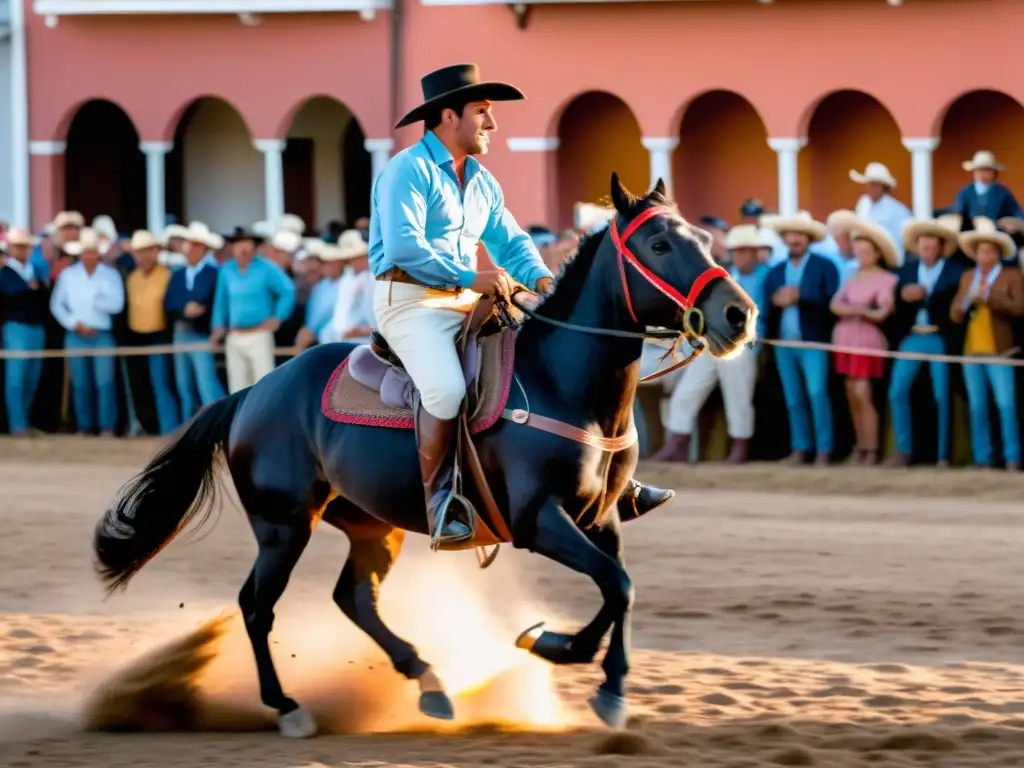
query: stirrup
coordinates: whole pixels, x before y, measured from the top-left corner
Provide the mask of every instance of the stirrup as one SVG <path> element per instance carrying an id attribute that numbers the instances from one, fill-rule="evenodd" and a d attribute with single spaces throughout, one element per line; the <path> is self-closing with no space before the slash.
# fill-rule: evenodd
<path id="1" fill-rule="evenodd" d="M 476 534 L 475 525 L 475 511 L 470 502 L 460 494 L 451 489 L 437 511 L 432 522 L 434 528 L 431 536 L 430 547 L 432 551 L 438 551 L 442 544 L 449 545 L 458 544 L 474 538 Z M 466 513 L 466 525 L 469 533 L 463 536 L 442 539 L 442 532 L 447 522 L 449 509 L 453 502 L 459 503 Z"/>

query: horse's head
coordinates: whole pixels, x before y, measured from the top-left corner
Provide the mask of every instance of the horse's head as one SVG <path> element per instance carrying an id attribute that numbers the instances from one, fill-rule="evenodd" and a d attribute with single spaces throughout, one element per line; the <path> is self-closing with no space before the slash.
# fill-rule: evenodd
<path id="1" fill-rule="evenodd" d="M 665 195 L 665 186 L 660 178 L 650 194 L 642 198 L 636 197 L 623 186 L 617 175 L 612 173 L 611 195 L 617 214 L 611 223 L 609 235 L 617 251 L 628 313 L 641 325 L 664 327 L 704 338 L 714 357 L 726 357 L 754 338 L 757 309 L 752 299 L 713 259 L 710 252 L 711 237 L 707 232 L 689 224 Z"/>

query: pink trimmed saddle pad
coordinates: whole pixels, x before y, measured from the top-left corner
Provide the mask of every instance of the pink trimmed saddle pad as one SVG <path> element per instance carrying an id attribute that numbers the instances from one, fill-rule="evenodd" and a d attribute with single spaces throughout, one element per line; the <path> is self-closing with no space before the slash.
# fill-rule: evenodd
<path id="1" fill-rule="evenodd" d="M 368 345 L 360 345 L 333 372 L 322 394 L 321 412 L 331 420 L 341 423 L 414 430 L 414 419 L 411 404 L 415 386 L 406 372 L 377 357 Z M 489 428 L 497 422 L 508 400 L 513 372 L 515 334 L 509 331 L 502 331 L 468 344 L 467 353 L 462 361 L 466 381 L 470 431 L 475 434 Z"/>

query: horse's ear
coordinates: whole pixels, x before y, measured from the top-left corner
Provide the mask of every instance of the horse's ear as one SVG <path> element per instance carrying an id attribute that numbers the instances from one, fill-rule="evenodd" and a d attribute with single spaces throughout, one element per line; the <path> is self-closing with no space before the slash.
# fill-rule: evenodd
<path id="1" fill-rule="evenodd" d="M 666 199 L 666 187 L 663 178 L 659 177 L 654 187 L 649 196 L 651 197 L 656 196 Z"/>
<path id="2" fill-rule="evenodd" d="M 615 208 L 621 213 L 627 213 L 631 208 L 635 206 L 637 201 L 635 196 L 625 188 L 616 172 L 613 172 L 611 178 L 611 198 Z"/>

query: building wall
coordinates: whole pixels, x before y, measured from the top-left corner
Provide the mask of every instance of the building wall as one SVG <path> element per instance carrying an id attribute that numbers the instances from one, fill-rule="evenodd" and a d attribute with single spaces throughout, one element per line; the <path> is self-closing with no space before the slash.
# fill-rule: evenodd
<path id="1" fill-rule="evenodd" d="M 10 44 L 8 40 L 1 40 L 0 45 L 0 106 L 0 132 L 0 220 L 10 221 L 13 211 L 13 189 L 11 176 L 12 168 L 11 126 L 10 101 Z M 0 0 L 2 6 L 6 0 Z"/>

